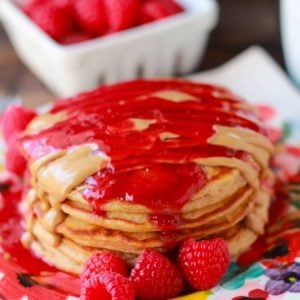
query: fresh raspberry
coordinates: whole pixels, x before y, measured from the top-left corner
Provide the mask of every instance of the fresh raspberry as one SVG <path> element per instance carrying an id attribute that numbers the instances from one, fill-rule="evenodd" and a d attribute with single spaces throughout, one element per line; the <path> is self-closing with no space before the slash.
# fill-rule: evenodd
<path id="1" fill-rule="evenodd" d="M 146 0 L 142 6 L 142 22 L 144 23 L 148 23 L 157 20 L 165 18 L 181 12 L 185 10 L 178 4 L 175 1 L 171 0 Z"/>
<path id="2" fill-rule="evenodd" d="M 77 22 L 81 28 L 81 29 L 94 36 L 99 36 L 103 34 L 107 29 L 107 19 L 105 9 L 104 0 L 76 0 L 74 3 L 74 9 Z"/>
<path id="3" fill-rule="evenodd" d="M 117 32 L 134 26 L 138 24 L 140 16 L 141 9 L 140 0 L 105 0 L 107 17 L 108 18 L 109 30 L 111 32 Z"/>
<path id="4" fill-rule="evenodd" d="M 128 272 L 125 261 L 122 259 L 116 254 L 112 252 L 106 251 L 104 251 L 93 255 L 87 262 L 84 267 L 81 277 L 82 281 L 83 281 L 87 280 L 101 272 L 106 271 L 108 271 L 118 273 L 126 277 L 128 276 Z"/>
<path id="5" fill-rule="evenodd" d="M 130 279 L 133 283 L 136 291 L 137 297 L 142 300 L 159 300 L 168 299 L 179 295 L 183 286 L 183 280 L 179 270 L 168 258 L 152 250 L 146 250 L 138 259 L 135 266 L 131 272 Z"/>
<path id="6" fill-rule="evenodd" d="M 69 9 L 49 3 L 37 6 L 31 13 L 31 17 L 34 22 L 44 31 L 51 37 L 56 40 L 61 39 L 72 32 L 73 28 L 73 22 L 72 15 L 69 10 Z"/>
<path id="7" fill-rule="evenodd" d="M 59 42 L 64 45 L 71 45 L 80 43 L 92 39 L 92 37 L 91 36 L 87 34 L 82 32 L 83 33 L 79 32 L 81 33 L 73 33 L 65 37 L 61 40 Z"/>
<path id="8" fill-rule="evenodd" d="M 39 6 L 44 4 L 46 0 L 28 0 L 30 1 L 26 1 L 22 6 L 21 4 L 21 8 L 27 15 L 31 17 L 32 14 L 38 7 Z"/>
<path id="9" fill-rule="evenodd" d="M 198 290 L 206 290 L 215 286 L 227 270 L 230 260 L 229 251 L 226 242 L 220 238 L 209 240 L 204 240 L 196 242 L 194 239 L 188 239 L 182 243 L 179 253 L 179 263 L 186 279 L 194 289 Z"/>
<path id="10" fill-rule="evenodd" d="M 117 273 L 111 272 L 102 272 L 97 275 L 92 277 L 88 280 L 83 281 L 82 285 L 81 292 L 80 300 L 133 300 L 135 299 L 134 290 L 132 283 L 125 277 Z"/>
<path id="11" fill-rule="evenodd" d="M 11 172 L 17 175 L 23 175 L 24 172 L 26 168 L 26 162 L 25 158 L 21 155 L 17 148 L 13 147 L 10 148 L 9 147 L 6 153 L 6 162 L 5 160 L 6 169 Z"/>
<path id="12" fill-rule="evenodd" d="M 36 112 L 35 111 L 18 105 L 13 105 L 15 106 L 11 106 L 7 109 L 5 111 L 2 116 L 2 130 L 5 143 L 10 147 L 13 147 L 15 144 L 18 136 L 26 127 L 31 120 L 36 116 Z"/>

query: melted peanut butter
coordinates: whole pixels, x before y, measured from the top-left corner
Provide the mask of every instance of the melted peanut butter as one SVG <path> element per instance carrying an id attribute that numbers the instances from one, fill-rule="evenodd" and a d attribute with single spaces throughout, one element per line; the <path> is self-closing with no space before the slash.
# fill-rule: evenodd
<path id="1" fill-rule="evenodd" d="M 270 156 L 268 152 L 258 147 L 252 145 L 240 139 L 237 135 L 233 134 L 216 134 L 214 137 L 209 140 L 209 144 L 215 145 L 224 146 L 232 149 L 246 151 L 251 154 L 252 154 L 256 161 L 264 168 L 266 168 L 269 160 Z"/>
<path id="2" fill-rule="evenodd" d="M 150 120 L 138 118 L 131 118 L 130 121 L 132 121 L 134 124 L 134 129 L 138 131 L 142 131 L 148 128 L 149 128 L 149 126 L 156 123 L 156 120 Z"/>
<path id="3" fill-rule="evenodd" d="M 248 182 L 254 189 L 258 189 L 260 185 L 259 180 L 259 175 L 256 170 L 255 170 L 247 163 L 239 159 L 233 158 L 217 157 L 213 157 L 211 158 L 199 158 L 195 159 L 195 162 L 201 165 L 210 166 L 222 166 L 232 168 L 234 168 L 240 171 L 240 172 Z"/>
<path id="4" fill-rule="evenodd" d="M 72 149 L 49 155 L 35 162 L 31 167 L 32 174 L 34 179 L 34 183 L 38 191 L 39 196 L 44 194 L 42 193 L 50 194 L 52 201 L 58 203 L 64 200 L 71 191 L 74 188 L 86 180 L 87 177 L 106 167 L 109 160 L 107 156 L 97 150 L 98 145 L 92 144 L 85 145 L 77 146 Z"/>
<path id="5" fill-rule="evenodd" d="M 166 91 L 162 91 L 155 93 L 154 93 L 151 95 L 168 101 L 169 101 L 177 103 L 181 102 L 192 101 L 196 101 L 197 99 L 197 98 L 189 94 L 181 92 L 174 90 L 164 90 Z"/>
<path id="6" fill-rule="evenodd" d="M 269 152 L 271 154 L 275 153 L 274 152 L 274 145 L 270 142 L 268 138 L 254 131 L 251 131 L 244 128 L 229 127 L 227 126 L 215 125 L 214 127 L 215 131 L 219 134 L 226 135 L 236 135 L 241 140 L 254 145 L 262 148 Z"/>
<path id="7" fill-rule="evenodd" d="M 159 138 L 160 136 L 160 140 L 165 142 L 169 140 L 175 139 L 179 137 L 180 136 L 171 132 L 162 132 L 161 134 L 160 132 Z"/>
<path id="8" fill-rule="evenodd" d="M 65 217 L 63 212 L 59 209 L 50 208 L 44 216 L 43 219 L 43 223 L 47 228 L 49 231 L 54 232 L 56 228 L 57 225 L 61 223 L 64 219 Z"/>
<path id="9" fill-rule="evenodd" d="M 66 119 L 66 112 L 62 111 L 57 113 L 53 114 L 50 113 L 41 115 L 38 116 L 31 121 L 24 132 L 24 135 L 33 134 L 37 133 L 41 131 L 51 127 L 57 123 L 62 121 Z"/>

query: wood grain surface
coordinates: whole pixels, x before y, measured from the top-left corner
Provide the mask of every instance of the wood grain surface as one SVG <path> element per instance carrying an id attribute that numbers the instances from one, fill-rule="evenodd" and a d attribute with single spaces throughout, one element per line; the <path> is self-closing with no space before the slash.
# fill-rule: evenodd
<path id="1" fill-rule="evenodd" d="M 196 68 L 196 72 L 218 66 L 253 44 L 257 44 L 262 46 L 283 66 L 283 61 L 280 40 L 279 11 L 279 0 L 219 0 L 221 14 L 219 23 L 211 36 L 206 54 L 201 65 Z M 4 93 L 21 95 L 26 105 L 32 106 L 54 100 L 55 96 L 23 65 L 12 48 L 4 31 L 0 25 L 0 95 Z"/>

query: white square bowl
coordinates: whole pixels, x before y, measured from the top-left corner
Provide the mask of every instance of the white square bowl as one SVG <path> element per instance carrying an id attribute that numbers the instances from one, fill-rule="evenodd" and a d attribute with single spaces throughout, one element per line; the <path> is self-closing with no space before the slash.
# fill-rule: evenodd
<path id="1" fill-rule="evenodd" d="M 63 97 L 70 96 L 94 88 L 100 84 L 112 83 L 141 77 L 145 78 L 170 76 L 176 74 L 185 74 L 191 72 L 200 61 L 204 53 L 209 35 L 216 24 L 218 19 L 218 6 L 215 0 L 182 0 L 178 1 L 186 8 L 185 12 L 172 17 L 107 36 L 70 46 L 64 46 L 57 43 L 49 37 L 25 15 L 12 0 L 0 0 L 0 14 L 4 26 L 11 41 L 20 57 L 29 68 L 56 94 Z"/>

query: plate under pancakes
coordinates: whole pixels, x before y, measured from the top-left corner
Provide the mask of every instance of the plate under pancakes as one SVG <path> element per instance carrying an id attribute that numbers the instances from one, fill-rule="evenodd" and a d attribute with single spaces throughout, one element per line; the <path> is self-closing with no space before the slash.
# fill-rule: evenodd
<path id="1" fill-rule="evenodd" d="M 242 158 L 215 156 L 211 155 L 194 157 L 192 161 L 200 165 L 207 179 L 204 185 L 196 191 L 180 209 L 156 211 L 146 206 L 122 199 L 111 199 L 101 204 L 101 214 L 95 211 L 83 193 L 90 183 L 85 179 L 104 168 L 100 160 L 86 161 L 86 157 L 91 158 L 95 146 L 83 145 L 76 145 L 75 150 L 81 154 L 77 158 L 91 167 L 85 170 L 85 175 L 70 188 L 63 190 L 67 191 L 62 197 L 61 188 L 53 189 L 52 170 L 57 170 L 58 160 L 66 161 L 74 152 L 62 149 L 34 158 L 29 155 L 25 144 L 37 133 L 45 131 L 66 118 L 67 110 L 62 104 L 63 110 L 46 115 L 48 122 L 43 123 L 40 116 L 31 123 L 23 141 L 23 149 L 30 162 L 31 186 L 23 203 L 23 209 L 26 222 L 26 232 L 23 239 L 24 243 L 47 261 L 62 270 L 74 273 L 80 273 L 83 265 L 91 254 L 105 249 L 118 252 L 130 265 L 144 249 L 150 248 L 162 252 L 167 252 L 173 249 L 186 237 L 194 237 L 198 239 L 214 237 L 222 237 L 227 240 L 231 254 L 236 255 L 251 245 L 256 238 L 264 232 L 264 226 L 268 219 L 268 211 L 271 195 L 270 187 L 273 179 L 268 163 L 273 151 L 272 146 L 264 135 L 248 128 L 244 130 L 239 126 L 226 126 L 221 122 L 214 125 L 215 134 L 210 137 L 207 143 L 228 148 L 237 151 L 242 151 L 246 154 Z M 184 81 L 162 81 L 162 92 L 157 92 L 163 101 L 171 101 L 165 98 L 174 98 L 172 103 L 191 102 L 201 98 L 197 93 L 186 94 L 186 87 L 189 83 Z M 199 85 L 190 83 L 195 90 L 197 86 L 205 93 L 209 90 L 214 98 L 231 98 L 242 112 L 248 113 L 249 107 L 240 105 L 235 96 L 222 89 Z M 148 130 L 149 124 L 142 124 L 138 130 Z M 80 106 L 85 97 L 95 97 L 95 93 L 77 100 Z M 142 86 L 145 99 L 149 92 Z M 96 163 L 100 163 L 97 169 L 93 169 Z M 165 92 L 164 82 L 167 86 L 168 93 Z M 174 82 L 174 91 L 169 92 Z M 84 167 L 80 166 L 78 172 Z M 170 164 L 175 162 L 168 160 Z"/>

